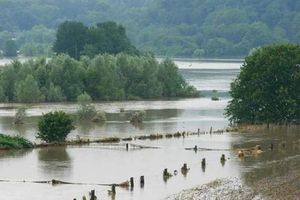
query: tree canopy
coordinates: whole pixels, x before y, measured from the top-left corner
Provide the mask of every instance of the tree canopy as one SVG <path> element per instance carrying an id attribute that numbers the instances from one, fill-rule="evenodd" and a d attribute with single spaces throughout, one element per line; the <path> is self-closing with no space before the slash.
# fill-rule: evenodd
<path id="1" fill-rule="evenodd" d="M 43 114 L 42 118 L 39 120 L 38 124 L 38 128 L 39 132 L 37 134 L 37 138 L 38 138 L 48 143 L 53 142 L 64 142 L 69 133 L 75 128 L 73 125 L 73 121 L 70 115 L 62 111 L 56 111 L 54 112 L 50 112 L 46 114 Z"/>
<path id="2" fill-rule="evenodd" d="M 263 123 L 267 124 L 274 123 L 300 123 L 300 45 L 285 44 L 287 45 L 275 45 L 257 49 L 247 56 L 245 62 L 237 79 L 232 83 L 230 93 L 233 99 L 230 102 L 227 108 L 227 114 L 230 118 L 231 122 L 240 123 Z"/>
<path id="3" fill-rule="evenodd" d="M 131 44 L 128 38 L 124 27 L 113 22 L 109 22 L 99 23 L 95 26 L 89 27 L 84 26 L 82 23 L 73 21 L 67 21 L 59 25 L 56 36 L 56 40 L 54 44 L 54 51 L 57 53 L 63 53 L 67 54 L 76 59 L 79 59 L 81 55 L 85 55 L 92 58 L 96 55 L 106 53 L 113 54 L 117 54 L 122 52 L 129 54 L 137 54 L 138 52 L 136 48 Z"/>
<path id="4" fill-rule="evenodd" d="M 29 47 L 40 49 L 41 45 L 50 45 L 54 42 L 56 29 L 63 22 L 67 20 L 74 20 L 79 21 L 88 26 L 97 27 L 96 22 L 115 21 L 124 25 L 130 39 L 139 50 L 152 51 L 157 55 L 171 56 L 220 57 L 245 57 L 252 48 L 278 42 L 300 43 L 300 2 L 295 0 L 244 0 L 240 1 L 226 0 L 191 0 L 187 1 L 177 0 L 80 0 L 53 0 L 49 1 L 31 0 L 0 0 L 0 49 L 3 50 L 5 41 L 12 38 L 16 38 L 17 45 L 22 48 L 26 44 L 28 49 L 30 43 L 39 44 Z M 23 51 L 21 52 L 37 53 L 41 51 L 39 51 Z M 88 52 L 93 52 L 90 47 Z"/>
<path id="5" fill-rule="evenodd" d="M 45 102 L 76 101 L 81 94 L 89 96 L 94 100 L 113 100 L 136 99 L 164 98 L 175 97 L 191 97 L 200 95 L 195 88 L 187 84 L 179 73 L 176 65 L 171 60 L 166 60 L 160 63 L 153 57 L 149 56 L 138 56 L 123 54 L 116 54 L 118 55 L 101 54 L 92 59 L 86 57 L 76 60 L 67 55 L 59 55 L 47 61 L 44 59 L 34 59 L 23 63 L 16 61 L 0 69 L 0 101 L 32 103 L 30 102 Z"/>

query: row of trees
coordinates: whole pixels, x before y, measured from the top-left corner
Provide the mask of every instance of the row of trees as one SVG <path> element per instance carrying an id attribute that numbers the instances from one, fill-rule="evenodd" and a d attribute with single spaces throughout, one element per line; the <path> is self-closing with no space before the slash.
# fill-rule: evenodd
<path id="1" fill-rule="evenodd" d="M 0 31 L 0 52 L 2 49 L 2 56 L 13 57 L 17 56 L 17 52 L 25 56 L 39 56 L 44 55 L 50 57 L 53 53 L 52 49 L 52 45 L 55 40 L 55 35 L 56 31 L 54 29 L 50 29 L 43 25 L 37 25 L 28 30 L 24 30 L 16 32 Z M 10 47 L 13 46 L 13 48 Z"/>
<path id="2" fill-rule="evenodd" d="M 273 123 L 277 124 L 296 123 L 300 123 L 300 45 L 295 45 L 288 44 L 284 45 L 278 45 L 261 48 L 254 51 L 250 55 L 246 57 L 245 62 L 237 79 L 232 83 L 230 93 L 233 99 L 230 102 L 227 108 L 227 115 L 233 123 L 249 123 L 253 124 L 258 123 L 263 123 L 268 124 Z"/>
<path id="3" fill-rule="evenodd" d="M 49 1 L 29 0 L 1 0 L 0 5 L 0 49 L 3 49 L 1 45 L 1 35 L 6 38 L 7 32 L 11 36 L 7 39 L 15 38 L 20 48 L 27 43 L 50 44 L 54 42 L 56 29 L 64 20 L 76 20 L 90 26 L 100 22 L 112 20 L 125 25 L 129 37 L 135 46 L 142 50 L 151 51 L 159 55 L 176 56 L 212 57 L 245 56 L 253 48 L 277 42 L 287 42 L 300 43 L 300 2 L 293 0 L 279 0 L 243 1 L 221 0 L 189 0 L 188 2 L 180 0 L 91 0 L 53 0 Z"/>
<path id="4" fill-rule="evenodd" d="M 111 100 L 159 98 L 178 97 L 190 97 L 199 95 L 195 88 L 187 84 L 178 71 L 177 67 L 172 61 L 168 60 L 158 63 L 154 57 L 148 56 L 132 56 L 125 54 L 111 55 L 106 54 L 97 56 L 93 59 L 83 57 L 78 61 L 66 55 L 60 55 L 49 60 L 43 59 L 38 59 L 32 60 L 22 63 L 16 61 L 0 69 L 0 100 L 3 102 L 47 102 L 76 101 L 77 97 L 85 92 L 92 97 L 93 100 Z"/>

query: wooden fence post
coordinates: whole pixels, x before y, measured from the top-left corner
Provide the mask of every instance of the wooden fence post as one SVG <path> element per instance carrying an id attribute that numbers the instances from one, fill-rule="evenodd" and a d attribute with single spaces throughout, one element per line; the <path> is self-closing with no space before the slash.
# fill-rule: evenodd
<path id="1" fill-rule="evenodd" d="M 140 179 L 140 185 L 142 189 L 144 186 L 144 176 L 141 176 Z"/>

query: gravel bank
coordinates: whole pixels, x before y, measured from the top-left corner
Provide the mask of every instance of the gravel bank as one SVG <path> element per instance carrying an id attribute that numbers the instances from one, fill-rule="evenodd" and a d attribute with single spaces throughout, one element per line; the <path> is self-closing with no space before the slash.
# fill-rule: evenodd
<path id="1" fill-rule="evenodd" d="M 263 200 L 263 198 L 259 195 L 255 194 L 249 187 L 243 185 L 240 179 L 238 178 L 229 178 L 227 179 L 219 179 L 212 182 L 192 189 L 184 190 L 183 191 L 179 193 L 166 198 L 165 200 Z"/>

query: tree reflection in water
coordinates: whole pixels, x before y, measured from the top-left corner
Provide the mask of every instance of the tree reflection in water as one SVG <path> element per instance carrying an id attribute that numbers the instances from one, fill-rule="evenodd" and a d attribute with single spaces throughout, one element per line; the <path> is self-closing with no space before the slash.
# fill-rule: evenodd
<path id="1" fill-rule="evenodd" d="M 49 147 L 51 148 L 47 148 L 39 149 L 38 152 L 39 168 L 43 171 L 43 174 L 45 174 L 49 176 L 49 178 L 65 178 L 70 176 L 71 175 L 72 167 L 72 160 L 68 153 L 68 151 L 66 147 Z"/>

